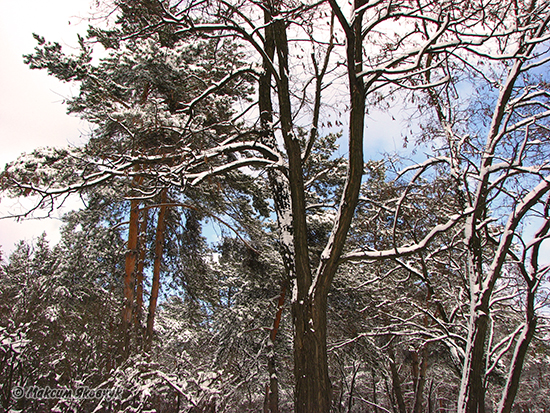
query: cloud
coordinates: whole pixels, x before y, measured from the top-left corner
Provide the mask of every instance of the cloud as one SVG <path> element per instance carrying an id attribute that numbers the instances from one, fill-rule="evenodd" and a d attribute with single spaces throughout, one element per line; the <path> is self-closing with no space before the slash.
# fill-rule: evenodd
<path id="1" fill-rule="evenodd" d="M 50 77 L 45 72 L 29 70 L 23 62 L 23 55 L 33 52 L 36 43 L 31 33 L 37 33 L 49 40 L 58 42 L 68 51 L 77 44 L 77 33 L 86 33 L 88 23 L 81 17 L 89 13 L 92 2 L 88 0 L 32 0 L 4 2 L 0 16 L 0 97 L 0 142 L 2 149 L 0 153 L 0 167 L 2 171 L 6 162 L 13 160 L 23 152 L 29 152 L 40 146 L 63 146 L 80 143 L 89 128 L 86 124 L 78 119 L 67 115 L 63 102 L 63 98 L 77 92 L 70 85 L 64 84 Z M 18 239 L 35 237 L 45 230 L 53 237 L 49 240 L 54 241 L 59 224 L 59 220 L 30 221 L 19 223 L 5 219 L 0 221 L 0 243 L 5 251 L 9 251 Z"/>

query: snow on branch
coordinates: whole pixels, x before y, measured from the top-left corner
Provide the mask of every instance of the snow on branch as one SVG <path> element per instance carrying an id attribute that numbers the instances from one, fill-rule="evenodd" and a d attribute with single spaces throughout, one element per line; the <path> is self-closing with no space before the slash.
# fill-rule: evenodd
<path id="1" fill-rule="evenodd" d="M 371 250 L 367 251 L 362 250 L 358 250 L 342 255 L 341 261 L 354 261 L 361 260 L 374 261 L 401 257 L 413 254 L 421 251 L 427 248 L 432 240 L 438 235 L 445 232 L 453 227 L 464 218 L 472 214 L 474 210 L 471 208 L 467 208 L 463 213 L 454 215 L 449 218 L 447 222 L 436 226 L 419 242 L 410 246 L 398 247 L 392 249 L 376 251 Z"/>

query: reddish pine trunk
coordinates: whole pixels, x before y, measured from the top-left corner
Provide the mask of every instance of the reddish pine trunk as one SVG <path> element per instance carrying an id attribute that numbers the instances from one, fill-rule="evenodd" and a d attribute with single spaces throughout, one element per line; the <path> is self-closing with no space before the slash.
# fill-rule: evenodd
<path id="1" fill-rule="evenodd" d="M 165 226 L 165 218 L 167 207 L 167 191 L 165 188 L 161 193 L 161 204 L 158 217 L 155 239 L 155 254 L 153 272 L 153 281 L 151 291 L 147 321 L 146 340 L 146 350 L 150 349 L 152 340 L 154 321 L 160 285 L 160 272 L 162 260 Z"/>
<path id="2" fill-rule="evenodd" d="M 136 308 L 134 321 L 140 338 L 142 334 L 141 327 L 141 323 L 143 316 L 143 292 L 144 270 L 146 247 L 146 236 L 148 213 L 148 209 L 142 209 L 142 219 L 139 231 L 138 243 L 139 255 L 136 274 Z"/>
<path id="3" fill-rule="evenodd" d="M 139 201 L 132 199 L 131 204 L 129 230 L 127 249 L 125 260 L 124 297 L 124 305 L 122 315 L 122 325 L 124 337 L 124 352 L 127 357 L 130 352 L 131 326 L 134 302 L 135 274 L 137 257 L 138 251 L 137 251 L 139 227 Z"/>

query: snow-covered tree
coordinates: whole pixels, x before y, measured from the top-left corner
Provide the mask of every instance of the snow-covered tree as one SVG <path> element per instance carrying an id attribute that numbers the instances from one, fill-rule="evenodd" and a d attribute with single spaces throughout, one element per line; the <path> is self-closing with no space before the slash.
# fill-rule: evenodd
<path id="1" fill-rule="evenodd" d="M 100 124 L 97 146 L 90 145 L 92 160 L 78 161 L 64 184 L 48 177 L 36 180 L 32 159 L 9 166 L 3 177 L 3 187 L 20 194 L 39 193 L 44 201 L 61 194 L 120 179 L 131 189 L 124 194 L 134 200 L 130 221 L 137 223 L 137 198 L 154 197 L 167 187 L 223 190 L 224 179 L 232 180 L 237 170 L 260 181 L 265 204 L 273 208 L 282 275 L 281 290 L 290 292 L 294 333 L 294 407 L 296 412 L 330 412 L 333 399 L 327 342 L 332 326 L 326 322 L 347 310 L 356 315 L 358 303 L 372 292 L 362 287 L 372 283 L 379 293 L 391 279 L 404 288 L 365 302 L 395 313 L 375 326 L 376 307 L 364 311 L 372 320 L 349 317 L 350 331 L 333 329 L 343 344 L 355 329 L 376 331 L 374 340 L 351 340 L 357 351 L 382 353 L 393 392 L 386 397 L 403 412 L 406 400 L 416 412 L 424 406 L 429 348 L 449 352 L 449 367 L 458 366 L 462 382 L 457 394 L 459 412 L 483 412 L 492 374 L 502 367 L 508 370 L 497 410 L 510 411 L 519 383 L 519 375 L 535 331 L 541 284 L 548 268 L 538 259 L 548 231 L 547 175 L 548 85 L 542 69 L 547 65 L 549 6 L 547 2 L 370 1 L 305 3 L 278 1 L 117 1 L 118 24 L 113 30 L 93 30 L 89 33 L 113 51 L 103 64 L 124 68 L 121 77 L 99 76 L 91 64 L 86 43 L 82 41 L 82 55 L 67 60 L 58 47 L 39 38 L 41 46 L 28 62 L 63 77 L 68 67 L 88 88 L 70 105 Z M 369 109 L 395 104 L 416 106 L 423 142 L 431 145 L 427 160 L 387 175 L 393 182 L 383 179 L 380 165 L 365 164 L 363 149 Z M 354 391 L 368 388 L 358 360 L 334 347 L 331 354 L 342 372 L 351 367 L 352 374 L 341 373 L 340 406 L 353 407 Z M 337 121 L 346 125 L 345 161 L 333 158 L 326 149 L 335 143 L 333 137 L 325 138 L 320 114 L 331 105 L 346 114 Z M 271 351 L 265 409 L 279 410 L 278 377 Z M 183 60 L 196 45 L 205 45 L 210 66 L 186 61 L 181 72 L 163 65 Z M 405 358 L 395 348 L 404 343 L 410 344 L 411 384 L 401 386 L 398 365 Z M 512 331 L 501 320 L 504 304 L 514 302 L 523 312 Z M 234 278 L 222 271 L 219 303 L 229 304 Z M 532 217 L 541 226 L 530 241 L 520 228 Z M 257 82 L 257 98 L 246 105 L 251 80 Z M 248 269 L 232 261 L 231 268 L 246 281 Z M 263 228 L 246 214 L 233 222 Z M 230 53 L 217 55 L 220 46 L 243 54 L 232 62 Z M 134 223 L 129 250 L 136 255 L 137 227 Z M 381 374 L 370 369 L 374 397 Z M 252 230 L 240 240 L 254 248 Z M 275 313 L 276 321 L 284 304 L 282 292 Z M 377 174 L 365 188 L 364 173 Z M 235 318 L 239 307 L 236 301 L 228 314 Z M 337 91 L 346 95 L 343 102 L 333 101 Z M 415 394 L 404 398 L 401 388 L 409 388 Z M 197 88 L 179 94 L 188 82 Z M 270 327 L 270 336 L 277 335 L 277 321 Z M 155 58 L 139 58 L 142 49 Z M 362 397 L 376 407 L 379 399 Z M 111 150 L 103 157 L 103 141 Z M 232 211 L 225 202 L 220 212 Z M 233 241 L 226 241 L 226 257 Z"/>

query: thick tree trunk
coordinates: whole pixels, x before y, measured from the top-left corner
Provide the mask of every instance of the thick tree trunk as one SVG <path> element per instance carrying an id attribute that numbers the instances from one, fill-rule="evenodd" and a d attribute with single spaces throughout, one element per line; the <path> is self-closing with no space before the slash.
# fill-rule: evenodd
<path id="1" fill-rule="evenodd" d="M 271 127 L 270 72 L 266 69 L 271 68 L 275 50 L 278 62 L 277 91 L 281 130 L 288 161 L 288 184 L 284 186 L 290 190 L 290 209 L 288 198 L 284 200 L 279 189 L 282 175 L 274 179 L 274 200 L 280 224 L 284 258 L 293 257 L 286 264 L 291 277 L 294 273 L 296 282 L 293 293 L 293 317 L 295 330 L 294 349 L 294 368 L 296 384 L 295 412 L 329 412 L 331 405 L 331 386 L 328 371 L 326 348 L 326 317 L 328 292 L 330 288 L 357 203 L 363 170 L 363 127 L 365 108 L 365 95 L 362 79 L 356 76 L 356 71 L 361 69 L 361 17 L 357 18 L 348 42 L 348 59 L 351 101 L 350 130 L 350 155 L 348 179 L 340 205 L 339 218 L 335 224 L 330 240 L 323 254 L 321 267 L 317 273 L 316 284 L 312 286 L 312 277 L 307 240 L 306 212 L 301 147 L 299 139 L 293 134 L 291 103 L 288 80 L 288 46 L 285 21 L 277 18 L 277 4 L 266 3 L 265 57 L 272 60 L 263 62 L 266 73 L 260 80 L 260 108 L 262 123 L 268 127 L 264 129 L 272 137 Z"/>
<path id="2" fill-rule="evenodd" d="M 154 321 L 160 285 L 160 273 L 162 261 L 164 239 L 165 227 L 165 218 L 167 207 L 167 190 L 163 189 L 161 193 L 161 205 L 159 211 L 157 222 L 157 227 L 155 237 L 155 254 L 153 270 L 153 278 L 150 297 L 147 322 L 146 338 L 145 347 L 146 351 L 150 351 L 153 334 Z"/>
<path id="3" fill-rule="evenodd" d="M 294 139 L 285 140 L 289 161 L 289 175 L 291 183 L 297 288 L 297 296 L 293 304 L 295 329 L 294 358 L 295 363 L 296 397 L 295 411 L 299 413 L 306 412 L 329 412 L 331 407 L 331 386 L 328 369 L 326 342 L 327 325 L 326 320 L 328 294 L 338 267 L 339 261 L 358 201 L 363 173 L 363 144 L 365 105 L 365 88 L 362 78 L 356 74 L 362 70 L 362 13 L 356 14 L 352 28 L 347 22 L 337 4 L 333 0 L 330 3 L 334 13 L 346 31 L 348 76 L 350 92 L 350 116 L 348 173 L 334 226 L 326 246 L 321 255 L 321 261 L 313 279 L 309 265 L 305 220 L 305 210 L 301 164 L 295 158 Z M 354 5 L 357 10 L 362 6 L 364 0 L 357 0 Z M 284 109 L 280 87 L 279 91 L 281 115 Z M 281 78 L 286 79 L 287 70 L 281 73 Z M 278 56 L 281 62 L 281 50 Z M 278 35 L 283 30 L 277 30 Z M 299 176 L 295 175 L 299 171 Z"/>
<path id="4" fill-rule="evenodd" d="M 458 412 L 463 413 L 485 413 L 485 389 L 484 385 L 485 371 L 485 363 L 486 351 L 485 346 L 488 317 L 487 313 L 488 309 L 475 308 L 470 316 L 470 332 L 467 340 L 466 357 L 463 368 L 463 373 L 459 398 L 458 408 Z"/>
<path id="5" fill-rule="evenodd" d="M 294 354 L 296 387 L 295 396 L 295 413 L 329 412 L 331 405 L 331 386 L 328 371 L 326 344 L 326 302 L 315 304 L 308 300 L 294 302 L 294 313 L 295 333 Z"/>

